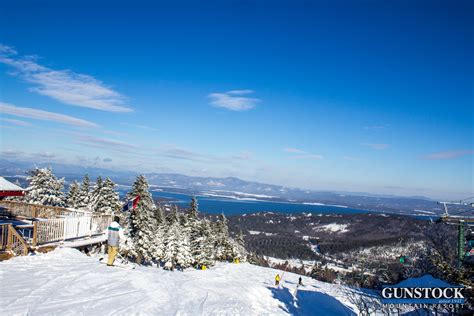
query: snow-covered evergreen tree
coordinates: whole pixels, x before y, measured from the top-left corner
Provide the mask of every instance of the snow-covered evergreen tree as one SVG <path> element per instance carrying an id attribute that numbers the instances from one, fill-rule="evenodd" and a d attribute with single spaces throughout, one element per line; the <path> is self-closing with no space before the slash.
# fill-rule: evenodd
<path id="1" fill-rule="evenodd" d="M 188 219 L 191 221 L 197 221 L 198 219 L 199 210 L 198 209 L 198 202 L 196 197 L 193 197 L 191 201 L 189 210 L 188 211 Z"/>
<path id="2" fill-rule="evenodd" d="M 59 179 L 53 174 L 51 169 L 47 168 L 37 168 L 30 171 L 29 170 L 27 180 L 29 181 L 29 185 L 25 199 L 26 202 L 30 203 L 53 206 L 64 206 L 64 201 L 65 199 L 63 191 L 64 185 L 64 178 Z"/>
<path id="3" fill-rule="evenodd" d="M 115 191 L 115 184 L 110 178 L 106 178 L 105 181 L 99 176 L 92 192 L 91 197 L 90 206 L 93 211 L 106 214 L 111 214 L 114 212 L 119 210 L 121 205 L 120 204 L 118 192 Z"/>
<path id="4" fill-rule="evenodd" d="M 239 235 L 234 239 L 230 238 L 229 241 L 230 241 L 231 249 L 232 256 L 234 260 L 237 259 L 241 262 L 246 260 L 247 256 L 247 252 L 245 248 L 245 242 L 243 237 L 242 230 L 240 230 Z"/>
<path id="5" fill-rule="evenodd" d="M 214 261 L 214 247 L 215 241 L 210 222 L 206 219 L 202 219 L 202 220 L 198 222 L 197 228 L 193 234 L 192 245 L 191 243 L 193 253 L 194 263 L 198 268 L 202 266 L 211 266 Z"/>
<path id="6" fill-rule="evenodd" d="M 172 225 L 178 222 L 179 222 L 180 218 L 179 217 L 178 210 L 177 206 L 173 205 L 171 206 L 171 210 L 168 214 L 166 218 L 168 225 Z"/>
<path id="7" fill-rule="evenodd" d="M 149 190 L 148 183 L 145 176 L 141 175 L 136 178 L 131 191 L 127 193 L 127 198 L 130 199 L 140 196 L 139 202 L 136 208 L 130 211 L 130 225 L 129 229 L 130 237 L 134 246 L 133 252 L 136 254 L 138 261 L 151 262 L 154 258 L 154 247 L 156 230 L 158 227 L 155 215 L 155 205 Z"/>
<path id="8" fill-rule="evenodd" d="M 189 241 L 187 234 L 183 231 L 179 221 L 175 221 L 169 225 L 165 234 L 164 247 L 163 260 L 165 269 L 174 270 L 178 266 L 183 269 L 188 267 L 192 264 L 193 260 L 190 248 Z"/>
<path id="9" fill-rule="evenodd" d="M 89 209 L 93 211 L 93 212 L 97 212 L 97 209 L 102 203 L 103 198 L 102 193 L 103 188 L 104 184 L 103 180 L 101 176 L 98 176 L 95 184 L 92 188 L 90 195 L 89 204 Z"/>
<path id="10" fill-rule="evenodd" d="M 164 264 L 164 268 L 170 270 L 174 270 L 176 263 L 176 254 L 178 246 L 178 229 L 176 223 L 168 226 L 165 233 L 163 258 L 162 259 Z"/>
<path id="11" fill-rule="evenodd" d="M 83 179 L 82 183 L 80 187 L 78 196 L 77 207 L 78 209 L 89 210 L 90 206 L 91 193 L 90 182 L 89 176 L 86 174 Z"/>
<path id="12" fill-rule="evenodd" d="M 78 206 L 78 202 L 79 196 L 80 185 L 77 181 L 73 181 L 69 186 L 69 190 L 67 194 L 66 202 L 68 207 L 75 208 L 79 207 Z"/>
<path id="13" fill-rule="evenodd" d="M 232 248 L 229 241 L 229 236 L 227 224 L 227 220 L 224 214 L 220 214 L 217 222 L 214 227 L 215 227 L 215 234 L 216 238 L 215 243 L 215 258 L 218 260 L 227 260 L 232 258 Z"/>
<path id="14" fill-rule="evenodd" d="M 164 221 L 163 223 L 159 224 L 158 224 L 154 237 L 153 256 L 154 260 L 158 262 L 162 261 L 164 256 L 165 246 L 165 240 L 164 240 L 166 228 Z"/>
<path id="15" fill-rule="evenodd" d="M 154 213 L 155 218 L 156 222 L 160 225 L 164 224 L 165 220 L 165 217 L 163 208 L 164 207 L 160 204 L 156 206 Z"/>

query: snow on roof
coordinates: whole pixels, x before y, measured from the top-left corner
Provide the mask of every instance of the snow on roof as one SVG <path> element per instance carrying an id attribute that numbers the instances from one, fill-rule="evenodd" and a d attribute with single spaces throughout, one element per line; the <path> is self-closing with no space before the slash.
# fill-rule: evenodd
<path id="1" fill-rule="evenodd" d="M 4 178 L 2 177 L 0 177 L 0 191 L 24 191 L 24 189 L 10 182 Z"/>

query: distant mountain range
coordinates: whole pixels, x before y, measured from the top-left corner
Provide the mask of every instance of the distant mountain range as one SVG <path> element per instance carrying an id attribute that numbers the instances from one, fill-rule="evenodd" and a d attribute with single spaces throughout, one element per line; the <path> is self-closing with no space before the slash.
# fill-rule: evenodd
<path id="1" fill-rule="evenodd" d="M 188 176 L 180 174 L 148 173 L 146 176 L 152 189 L 188 194 L 213 196 L 232 199 L 245 199 L 315 204 L 339 205 L 361 209 L 407 214 L 441 214 L 441 207 L 434 201 L 425 197 L 408 197 L 377 195 L 366 193 L 319 191 L 314 191 L 249 181 L 233 177 L 220 178 Z M 56 163 L 38 163 L 14 161 L 4 159 L 0 159 L 0 175 L 13 179 L 18 179 L 24 184 L 26 171 L 36 166 L 41 167 L 48 166 L 52 167 L 55 174 L 60 177 L 65 177 L 68 182 L 82 179 L 84 174 L 88 174 L 93 179 L 98 176 L 108 176 L 118 184 L 126 188 L 132 184 L 137 174 L 136 172 L 126 171 L 118 171 L 98 168 Z"/>

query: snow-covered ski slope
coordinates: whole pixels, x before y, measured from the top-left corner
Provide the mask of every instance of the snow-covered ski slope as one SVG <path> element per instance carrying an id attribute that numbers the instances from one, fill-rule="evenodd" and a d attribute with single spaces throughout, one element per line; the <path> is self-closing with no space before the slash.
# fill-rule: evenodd
<path id="1" fill-rule="evenodd" d="M 99 263 L 97 258 L 89 257 L 74 249 L 62 248 L 47 254 L 15 258 L 0 263 L 0 315 L 281 315 L 285 314 L 308 315 L 353 315 L 357 312 L 347 299 L 344 287 L 316 281 L 310 278 L 303 277 L 304 286 L 298 289 L 295 300 L 294 294 L 299 275 L 284 272 L 282 288 L 276 289 L 273 284 L 276 273 L 282 275 L 282 271 L 248 264 L 229 264 L 221 263 L 214 267 L 205 271 L 193 270 L 169 272 L 155 267 L 139 267 L 133 270 L 109 267 Z"/>

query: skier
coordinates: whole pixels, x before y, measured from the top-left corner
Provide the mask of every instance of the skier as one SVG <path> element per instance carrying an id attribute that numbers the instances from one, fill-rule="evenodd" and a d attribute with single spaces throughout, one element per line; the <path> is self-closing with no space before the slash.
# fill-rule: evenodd
<path id="1" fill-rule="evenodd" d="M 116 256 L 118 252 L 120 238 L 124 239 L 125 237 L 123 234 L 123 230 L 119 223 L 120 222 L 120 218 L 118 216 L 114 216 L 113 222 L 110 225 L 107 230 L 108 232 L 108 259 L 107 266 L 113 266 L 114 261 Z"/>
<path id="2" fill-rule="evenodd" d="M 275 286 L 279 286 L 280 280 L 281 279 L 278 273 L 275 277 Z"/>
<path id="3" fill-rule="evenodd" d="M 302 286 L 303 285 L 302 282 L 302 277 L 299 277 L 299 280 L 298 285 Z"/>

